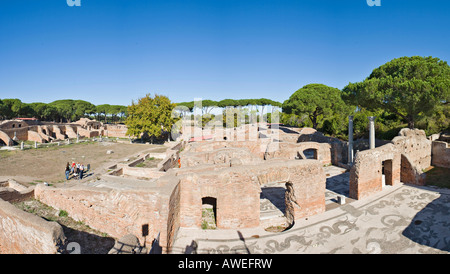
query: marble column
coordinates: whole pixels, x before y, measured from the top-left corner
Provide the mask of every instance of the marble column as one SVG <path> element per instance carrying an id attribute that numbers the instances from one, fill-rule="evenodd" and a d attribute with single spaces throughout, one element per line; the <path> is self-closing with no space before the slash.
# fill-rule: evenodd
<path id="1" fill-rule="evenodd" d="M 348 164 L 350 164 L 350 166 L 353 162 L 353 116 L 349 116 L 349 124 L 348 141 Z"/>
<path id="2" fill-rule="evenodd" d="M 369 116 L 369 148 L 371 149 L 375 148 L 375 121 L 376 117 L 374 116 Z"/>

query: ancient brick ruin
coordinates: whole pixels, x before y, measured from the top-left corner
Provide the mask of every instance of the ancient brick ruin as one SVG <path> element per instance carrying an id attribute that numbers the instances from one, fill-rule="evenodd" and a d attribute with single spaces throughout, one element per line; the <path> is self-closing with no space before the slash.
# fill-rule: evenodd
<path id="1" fill-rule="evenodd" d="M 297 129 L 280 126 L 260 125 L 257 140 L 242 140 L 218 138 L 209 141 L 191 142 L 180 140 L 174 143 L 164 152 L 137 154 L 132 161 L 114 165 L 96 181 L 71 187 L 56 187 L 40 184 L 31 189 L 14 188 L 7 181 L 0 185 L 0 245 L 14 253 L 59 253 L 64 244 L 64 236 L 57 223 L 50 223 L 10 206 L 7 202 L 32 196 L 49 206 L 67 211 L 70 216 L 117 239 L 130 234 L 135 235 L 141 243 L 157 248 L 163 253 L 170 253 L 179 228 L 202 228 L 202 206 L 209 205 L 213 209 L 217 229 L 235 229 L 266 226 L 271 222 L 282 222 L 287 227 L 292 226 L 297 220 L 325 212 L 327 208 L 325 195 L 327 175 L 325 171 L 327 166 L 337 166 L 349 172 L 348 199 L 363 199 L 382 190 L 383 186 L 404 183 L 419 185 L 424 184 L 424 170 L 434 162 L 448 167 L 448 145 L 440 150 L 441 142 L 428 140 L 423 131 L 404 129 L 391 142 L 375 148 L 358 151 L 355 155 L 354 163 L 348 163 L 348 143 L 326 136 L 312 129 Z M 29 132 L 33 131 L 42 138 L 43 133 L 58 134 L 83 134 L 88 135 L 104 133 L 108 129 L 101 125 L 85 123 L 74 126 L 21 125 Z M 279 207 L 284 211 L 281 219 L 263 218 L 261 195 L 280 190 L 285 200 Z M 155 167 L 141 168 L 136 166 L 150 158 L 159 160 Z M 9 136 L 14 132 L 11 127 L 1 130 Z M 25 138 L 25 133 L 19 133 L 16 138 Z M 31 248 L 29 241 L 36 244 Z"/>
<path id="2" fill-rule="evenodd" d="M 81 118 L 79 121 L 72 123 L 64 123 L 42 122 L 32 118 L 20 118 L 13 120 L 5 120 L 0 123 L 0 145 L 4 145 L 11 146 L 21 141 L 34 141 L 40 143 L 47 143 L 57 141 L 65 140 L 69 138 L 85 137 L 90 138 L 98 136 L 128 138 L 126 134 L 127 128 L 123 125 L 115 125 L 103 124 L 97 121 L 85 118 Z"/>

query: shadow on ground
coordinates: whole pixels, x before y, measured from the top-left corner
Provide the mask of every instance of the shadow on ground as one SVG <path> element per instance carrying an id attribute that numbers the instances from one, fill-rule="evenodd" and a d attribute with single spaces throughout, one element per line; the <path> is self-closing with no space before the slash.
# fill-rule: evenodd
<path id="1" fill-rule="evenodd" d="M 440 197 L 427 204 L 424 208 L 415 215 L 411 222 L 402 233 L 402 235 L 419 244 L 444 251 L 450 252 L 450 195 L 441 194 Z"/>

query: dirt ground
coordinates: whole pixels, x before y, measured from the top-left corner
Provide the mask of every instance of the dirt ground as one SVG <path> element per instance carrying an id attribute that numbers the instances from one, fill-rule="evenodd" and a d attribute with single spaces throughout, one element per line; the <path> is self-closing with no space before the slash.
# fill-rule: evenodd
<path id="1" fill-rule="evenodd" d="M 164 147 L 163 145 L 137 144 L 106 142 L 87 142 L 83 143 L 75 143 L 67 145 L 55 146 L 44 148 L 8 151 L 0 150 L 0 176 L 10 176 L 20 183 L 27 185 L 35 183 L 44 182 L 55 184 L 65 182 L 65 167 L 67 162 L 79 162 L 85 165 L 90 164 L 91 170 L 87 175 L 84 180 L 90 180 L 95 174 L 99 174 L 105 172 L 107 166 L 134 154 L 153 148 Z M 114 152 L 107 155 L 107 150 L 111 150 Z"/>

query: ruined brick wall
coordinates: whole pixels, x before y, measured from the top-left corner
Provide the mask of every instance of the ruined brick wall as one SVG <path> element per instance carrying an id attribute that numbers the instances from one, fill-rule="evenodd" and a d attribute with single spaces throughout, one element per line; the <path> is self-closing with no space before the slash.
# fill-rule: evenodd
<path id="1" fill-rule="evenodd" d="M 176 186 L 171 194 L 169 201 L 169 206 L 167 218 L 167 229 L 162 231 L 161 240 L 168 239 L 164 242 L 162 244 L 163 249 L 165 246 L 165 253 L 169 253 L 172 245 L 175 240 L 176 233 L 180 227 L 180 198 L 181 200 L 180 191 L 180 186 L 178 182 L 177 182 Z M 172 180 L 177 180 L 179 179 L 172 178 Z"/>
<path id="2" fill-rule="evenodd" d="M 439 167 L 450 168 L 450 148 L 448 143 L 447 142 L 439 141 L 433 141 L 432 144 L 432 164 Z"/>
<path id="3" fill-rule="evenodd" d="M 45 142 L 45 138 L 44 140 L 41 135 L 37 132 L 36 131 L 28 130 L 28 135 L 27 140 L 31 141 L 35 141 L 40 143 L 44 143 Z"/>
<path id="4" fill-rule="evenodd" d="M 99 130 L 91 130 L 85 129 L 81 127 L 79 127 L 78 126 L 77 131 L 79 135 L 80 136 L 84 136 L 82 137 L 90 138 L 94 137 L 99 136 L 100 132 Z"/>
<path id="5" fill-rule="evenodd" d="M 110 137 L 128 138 L 129 136 L 126 134 L 127 130 L 127 126 L 125 125 L 111 125 L 108 124 L 104 125 L 104 130 L 105 136 Z"/>
<path id="6" fill-rule="evenodd" d="M 13 205 L 0 199 L 0 246 L 2 246 L 2 251 L 11 254 L 54 254 L 62 251 L 65 239 L 62 227 L 57 222 L 49 222 L 33 214 L 25 212 L 17 208 Z"/>
<path id="7" fill-rule="evenodd" d="M 61 128 L 60 127 L 56 125 L 52 125 L 53 129 L 53 133 L 55 138 L 60 140 L 64 140 L 66 137 L 61 130 Z"/>
<path id="8" fill-rule="evenodd" d="M 221 148 L 213 151 L 197 152 L 190 152 L 188 151 L 180 154 L 180 158 L 182 167 L 189 167 L 196 166 L 204 164 L 220 164 L 225 163 L 230 164 L 233 159 L 239 160 L 241 164 L 251 164 L 264 161 L 252 154 L 248 148 Z"/>
<path id="9" fill-rule="evenodd" d="M 0 136 L 1 142 L 2 140 L 4 144 L 8 146 L 12 146 L 13 145 L 13 141 L 5 132 L 1 131 L 0 132 Z"/>
<path id="10" fill-rule="evenodd" d="M 323 133 L 315 131 L 314 129 L 309 128 L 305 128 L 300 131 L 300 135 L 297 140 L 298 143 L 305 142 L 312 142 L 325 143 L 330 145 L 331 161 L 333 165 L 339 165 L 339 163 L 347 163 L 348 151 L 348 146 L 347 142 L 342 141 L 336 138 L 323 135 Z"/>
<path id="11" fill-rule="evenodd" d="M 142 242 L 154 239 L 166 224 L 166 219 L 161 217 L 161 204 L 167 203 L 161 201 L 165 196 L 158 195 L 158 192 L 152 191 L 127 190 L 121 191 L 110 189 L 88 187 L 56 188 L 40 184 L 35 187 L 35 197 L 44 203 L 60 210 L 64 210 L 68 212 L 70 217 L 78 221 L 81 221 L 93 228 L 117 238 L 130 234 L 137 236 Z M 149 234 L 147 240 L 142 234 L 143 225 L 147 225 Z"/>
<path id="12" fill-rule="evenodd" d="M 432 142 L 428 140 L 424 131 L 417 129 L 411 129 L 405 128 L 399 131 L 399 136 L 395 137 L 392 141 L 396 148 L 398 152 L 407 156 L 411 162 L 411 164 L 419 170 L 423 170 L 427 168 L 431 165 L 431 148 Z"/>
<path id="13" fill-rule="evenodd" d="M 217 199 L 217 214 L 216 219 L 218 229 L 255 227 L 259 225 L 259 196 L 260 190 L 259 186 L 253 183 L 249 174 L 243 172 L 237 173 L 227 169 L 217 172 L 207 172 L 198 174 L 187 174 L 180 179 L 180 227 L 201 227 L 202 213 L 202 198 L 211 197 Z"/>
<path id="14" fill-rule="evenodd" d="M 297 158 L 303 159 L 307 159 L 304 153 L 305 150 L 312 149 L 316 150 L 315 157 L 324 165 L 331 164 L 331 145 L 327 143 L 308 142 L 294 143 L 286 143 L 281 142 L 281 143 L 270 143 L 265 154 L 265 159 L 281 158 L 293 160 Z M 273 148 L 271 147 L 276 146 Z"/>
<path id="15" fill-rule="evenodd" d="M 67 134 L 68 138 L 76 138 L 77 136 L 76 132 L 77 128 L 76 126 L 69 125 L 65 125 L 64 128 L 64 132 L 66 136 Z"/>
<path id="16" fill-rule="evenodd" d="M 411 184 L 422 185 L 425 183 L 425 174 L 423 171 L 431 165 L 431 141 L 427 139 L 424 130 L 403 128 L 399 133 L 399 136 L 395 137 L 390 143 L 373 149 L 361 151 L 356 154 L 355 161 L 350 173 L 350 197 L 356 199 L 360 199 L 371 195 L 381 190 L 382 184 L 382 162 L 388 160 L 392 160 L 391 166 L 387 168 L 388 173 L 385 172 L 386 184 L 395 184 L 400 181 Z"/>
<path id="17" fill-rule="evenodd" d="M 362 199 L 382 190 L 382 165 L 383 161 L 390 160 L 392 161 L 392 168 L 386 176 L 392 178 L 391 180 L 387 179 L 386 184 L 394 185 L 400 182 L 401 160 L 401 156 L 397 151 L 393 144 L 388 144 L 383 146 L 368 150 L 357 152 L 354 163 L 350 171 L 350 179 L 349 196 L 354 199 Z"/>
<path id="18" fill-rule="evenodd" d="M 252 154 L 261 159 L 264 159 L 264 155 L 267 149 L 268 144 L 272 141 L 268 138 L 264 139 L 258 139 L 255 141 L 232 141 L 228 140 L 218 141 L 207 141 L 195 142 L 187 144 L 185 151 L 198 152 L 203 152 L 212 151 L 223 148 L 247 148 Z"/>
<path id="19" fill-rule="evenodd" d="M 29 140 L 28 139 L 28 127 L 24 127 L 22 128 L 10 129 L 6 129 L 2 130 L 2 131 L 12 139 L 16 136 L 18 140 L 23 141 Z"/>
<path id="20" fill-rule="evenodd" d="M 202 198 L 211 197 L 217 199 L 217 227 L 222 228 L 243 228 L 260 226 L 260 199 L 261 185 L 273 182 L 283 184 L 290 183 L 292 187 L 290 192 L 289 207 L 293 210 L 289 213 L 296 219 L 314 215 L 325 211 L 325 185 L 326 179 L 321 162 L 314 160 L 270 160 L 257 165 L 244 165 L 212 171 L 197 172 L 180 175 L 180 227 L 201 227 L 201 214 Z"/>

